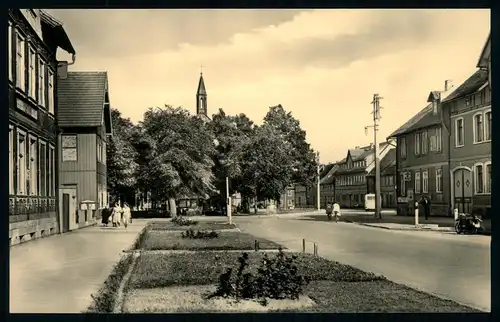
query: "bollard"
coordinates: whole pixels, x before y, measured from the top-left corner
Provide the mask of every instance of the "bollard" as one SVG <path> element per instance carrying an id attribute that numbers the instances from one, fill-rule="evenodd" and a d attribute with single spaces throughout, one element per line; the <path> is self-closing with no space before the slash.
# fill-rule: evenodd
<path id="1" fill-rule="evenodd" d="M 259 249 L 259 244 L 258 240 L 255 240 L 254 245 L 255 252 L 256 251 L 260 250 Z"/>
<path id="2" fill-rule="evenodd" d="M 415 202 L 415 226 L 418 226 L 419 224 L 419 208 L 418 210 L 419 205 L 418 202 Z"/>
<path id="3" fill-rule="evenodd" d="M 303 253 L 307 252 L 306 251 L 306 241 L 304 238 L 302 242 L 303 246 L 302 249 L 303 247 Z"/>
<path id="4" fill-rule="evenodd" d="M 314 256 L 317 256 L 318 252 L 318 247 L 316 243 L 313 244 L 314 248 L 313 252 Z"/>

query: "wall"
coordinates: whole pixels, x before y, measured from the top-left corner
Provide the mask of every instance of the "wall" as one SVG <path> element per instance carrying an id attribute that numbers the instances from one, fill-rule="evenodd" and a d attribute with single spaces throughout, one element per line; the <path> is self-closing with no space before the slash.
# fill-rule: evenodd
<path id="1" fill-rule="evenodd" d="M 97 192 L 97 163 L 96 140 L 96 134 L 77 134 L 77 161 L 62 161 L 62 148 L 59 149 L 59 164 L 60 168 L 59 175 L 59 186 L 61 187 L 65 185 L 77 185 L 77 204 L 84 200 L 92 200 L 97 203 L 98 199 Z M 59 146 L 61 146 L 61 135 L 59 138 Z M 73 133 L 64 133 L 64 135 L 70 135 Z"/>

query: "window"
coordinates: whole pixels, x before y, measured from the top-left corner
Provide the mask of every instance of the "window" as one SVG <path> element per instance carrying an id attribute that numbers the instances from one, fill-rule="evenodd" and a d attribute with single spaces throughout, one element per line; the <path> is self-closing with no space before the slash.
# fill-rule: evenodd
<path id="1" fill-rule="evenodd" d="M 415 175 L 415 193 L 420 193 L 421 180 L 420 179 L 421 175 L 420 177 L 420 172 L 416 172 Z"/>
<path id="2" fill-rule="evenodd" d="M 437 152 L 441 152 L 442 150 L 442 129 L 443 128 L 439 127 L 435 129 L 435 138 L 436 150 Z"/>
<path id="3" fill-rule="evenodd" d="M 476 164 L 474 168 L 475 172 L 475 181 L 474 179 L 475 187 L 475 193 L 478 194 L 482 194 L 484 191 L 484 180 L 483 165 L 481 164 Z"/>
<path id="4" fill-rule="evenodd" d="M 51 144 L 49 147 L 49 153 L 48 174 L 48 195 L 51 197 L 55 197 L 55 169 L 56 169 L 55 165 L 56 161 L 55 154 L 55 149 Z"/>
<path id="5" fill-rule="evenodd" d="M 468 96 L 470 97 L 466 97 L 465 100 L 465 106 L 468 107 L 472 105 L 472 96 Z"/>
<path id="6" fill-rule="evenodd" d="M 474 115 L 473 120 L 474 143 L 480 143 L 484 141 L 484 132 L 483 115 L 482 113 L 478 113 Z"/>
<path id="7" fill-rule="evenodd" d="M 37 184 L 38 174 L 38 155 L 37 146 L 38 146 L 36 137 L 30 137 L 30 142 L 29 165 L 29 191 L 30 195 L 37 195 L 37 188 L 38 182 Z"/>
<path id="8" fill-rule="evenodd" d="M 17 195 L 26 195 L 26 157 L 25 159 L 26 151 L 26 134 L 23 132 L 18 130 L 18 136 L 17 141 L 18 139 L 17 162 L 18 172 L 18 176 Z"/>
<path id="9" fill-rule="evenodd" d="M 400 140 L 399 148 L 400 152 L 400 157 L 403 159 L 405 159 L 407 155 L 407 154 L 406 138 L 402 137 Z"/>
<path id="10" fill-rule="evenodd" d="M 439 169 L 436 169 L 436 192 L 441 193 L 442 193 L 443 181 L 442 173 L 442 169 L 441 168 L 437 168 Z"/>
<path id="11" fill-rule="evenodd" d="M 25 55 L 25 39 L 18 33 L 16 33 L 17 37 L 16 38 L 16 86 L 22 90 L 25 91 L 26 82 L 25 81 L 26 68 Z"/>
<path id="12" fill-rule="evenodd" d="M 12 125 L 9 125 L 9 195 L 15 194 L 14 193 L 14 166 L 15 162 L 14 157 L 14 129 Z"/>
<path id="13" fill-rule="evenodd" d="M 293 190 L 288 190 L 287 193 L 288 198 L 289 197 L 293 197 Z"/>
<path id="14" fill-rule="evenodd" d="M 30 46 L 29 45 L 28 72 L 28 93 L 31 98 L 36 99 L 36 53 L 34 49 Z"/>
<path id="15" fill-rule="evenodd" d="M 429 184 L 428 175 L 428 170 L 424 170 L 423 172 L 422 170 L 422 192 L 424 193 L 428 193 L 428 182 Z"/>
<path id="16" fill-rule="evenodd" d="M 48 72 L 48 98 L 47 96 L 48 109 L 49 113 L 54 114 L 54 102 L 55 98 L 54 95 L 54 74 L 50 69 Z"/>
<path id="17" fill-rule="evenodd" d="M 485 111 L 484 118 L 485 122 L 484 127 L 484 137 L 485 141 L 491 141 L 491 137 L 492 135 L 491 131 L 492 121 L 491 110 L 486 112 Z"/>
<path id="18" fill-rule="evenodd" d="M 400 194 L 403 198 L 406 194 L 406 183 L 404 174 L 401 174 L 400 177 Z"/>
<path id="19" fill-rule="evenodd" d="M 10 21 L 9 20 L 8 31 L 8 36 L 7 34 L 8 42 L 8 64 L 9 80 L 13 81 L 12 80 L 12 57 L 12 26 Z"/>
<path id="20" fill-rule="evenodd" d="M 426 154 L 428 153 L 428 135 L 427 131 L 423 131 L 422 133 L 421 131 L 421 143 L 422 145 L 421 149 L 421 153 L 425 155 Z"/>
<path id="21" fill-rule="evenodd" d="M 491 188 L 492 184 L 491 180 L 491 162 L 489 161 L 485 163 L 485 193 L 491 194 Z"/>
<path id="22" fill-rule="evenodd" d="M 293 206 L 293 200 L 289 199 L 288 202 L 288 206 L 291 207 Z"/>
<path id="23" fill-rule="evenodd" d="M 415 141 L 414 143 L 415 155 L 420 155 L 421 139 L 420 133 L 418 132 L 416 133 L 415 134 Z"/>
<path id="24" fill-rule="evenodd" d="M 39 63 L 38 68 L 39 68 L 38 75 L 39 80 L 38 89 L 38 102 L 40 106 L 44 107 L 46 106 L 45 101 L 45 64 L 42 59 L 39 59 Z"/>
<path id="25" fill-rule="evenodd" d="M 40 141 L 39 146 L 39 170 L 40 168 L 39 175 L 39 195 L 44 197 L 47 196 L 47 167 L 48 161 L 47 163 L 48 156 L 46 143 Z"/>
<path id="26" fill-rule="evenodd" d="M 455 119 L 455 147 L 460 147 L 464 146 L 464 120 L 462 117 Z"/>
<path id="27" fill-rule="evenodd" d="M 77 136 L 75 135 L 63 135 L 62 138 L 62 160 L 63 162 L 70 161 L 77 161 Z"/>

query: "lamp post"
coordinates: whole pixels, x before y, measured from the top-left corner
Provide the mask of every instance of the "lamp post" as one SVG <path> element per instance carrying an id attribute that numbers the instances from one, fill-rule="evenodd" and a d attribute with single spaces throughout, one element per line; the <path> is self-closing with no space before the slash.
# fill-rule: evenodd
<path id="1" fill-rule="evenodd" d="M 381 198 L 380 175 L 380 166 L 379 149 L 377 141 L 377 133 L 379 124 L 380 116 L 380 110 L 381 108 L 379 104 L 381 98 L 378 93 L 373 95 L 373 100 L 371 103 L 373 106 L 373 112 L 372 110 L 373 118 L 373 125 L 364 127 L 367 134 L 368 128 L 373 128 L 373 135 L 375 167 L 375 218 L 381 219 Z"/>
<path id="2" fill-rule="evenodd" d="M 320 198 L 320 155 L 319 150 L 316 154 L 317 168 L 317 209 L 319 213 L 321 211 Z"/>
<path id="3" fill-rule="evenodd" d="M 229 224 L 232 224 L 231 203 L 231 199 L 229 193 L 229 178 L 227 175 L 225 179 L 226 185 L 226 211 L 229 222 Z M 215 138 L 213 141 L 214 144 L 217 148 L 220 144 L 219 141 Z"/>

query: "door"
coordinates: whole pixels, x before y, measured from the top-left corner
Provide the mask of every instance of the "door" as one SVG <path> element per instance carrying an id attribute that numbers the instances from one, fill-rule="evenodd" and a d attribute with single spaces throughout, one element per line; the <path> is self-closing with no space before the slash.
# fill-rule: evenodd
<path id="1" fill-rule="evenodd" d="M 60 219 L 62 223 L 62 227 L 63 232 L 71 231 L 78 228 L 77 217 L 77 211 L 76 188 L 63 188 L 59 190 L 60 202 L 60 212 L 61 216 Z"/>
<path id="2" fill-rule="evenodd" d="M 454 193 L 454 208 L 457 208 L 459 213 L 471 213 L 472 207 L 472 185 L 472 174 L 470 170 L 461 168 L 463 169 L 456 169 L 453 175 Z"/>
<path id="3" fill-rule="evenodd" d="M 63 193 L 62 196 L 62 232 L 64 233 L 69 231 L 69 215 L 70 209 L 69 203 L 70 195 L 67 193 Z"/>

